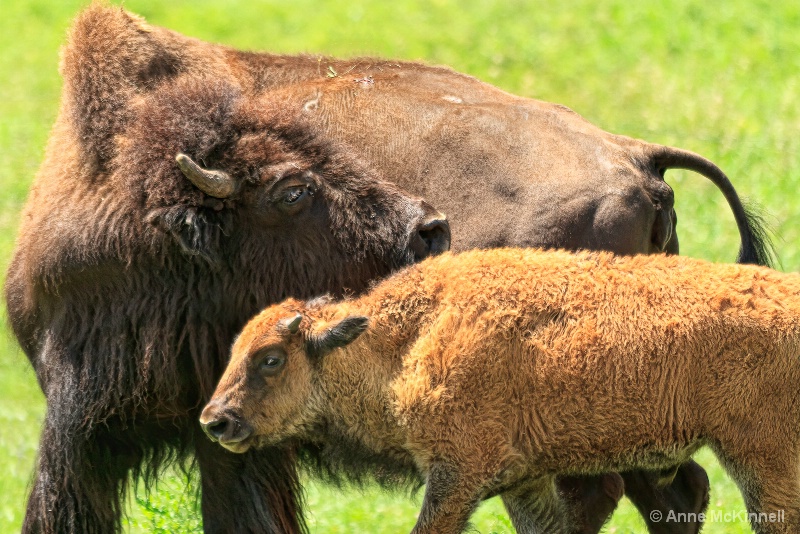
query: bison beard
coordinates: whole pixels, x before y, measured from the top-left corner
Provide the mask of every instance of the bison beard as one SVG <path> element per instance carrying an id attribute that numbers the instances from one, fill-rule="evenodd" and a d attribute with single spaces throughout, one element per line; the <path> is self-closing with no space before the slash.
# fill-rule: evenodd
<path id="1" fill-rule="evenodd" d="M 693 154 L 605 133 L 563 107 L 513 96 L 447 69 L 376 60 L 330 61 L 337 71 L 375 79 L 369 87 L 319 73 L 321 58 L 247 53 L 196 41 L 148 24 L 120 9 L 93 6 L 78 18 L 63 54 L 63 104 L 43 164 L 29 198 L 6 288 L 10 321 L 49 401 L 37 472 L 28 508 L 25 531 L 109 532 L 116 528 L 128 472 L 151 481 L 168 461 L 195 456 L 202 476 L 204 522 L 207 530 L 301 530 L 293 454 L 280 450 L 239 459 L 217 450 L 194 430 L 196 413 L 220 373 L 233 334 L 257 309 L 290 295 L 302 298 L 325 292 L 360 291 L 370 279 L 442 247 L 449 235 L 434 211 L 389 185 L 363 179 L 364 167 L 337 155 L 337 145 L 370 161 L 388 180 L 430 200 L 449 214 L 455 226 L 456 249 L 505 245 L 605 249 L 621 253 L 678 252 L 672 191 L 660 175 L 668 168 L 689 168 L 707 176 L 722 189 L 734 213 L 742 238 L 741 261 L 763 263 L 770 259 L 764 238 L 744 211 L 730 182 L 713 164 Z M 313 197 L 338 208 L 317 214 L 314 225 L 290 223 L 267 237 L 257 230 L 276 223 L 258 214 L 260 179 L 295 173 L 298 181 L 334 178 L 334 186 Z M 174 158 L 182 152 L 204 168 L 223 171 L 240 180 L 241 191 L 229 199 L 194 186 L 179 171 Z M 616 502 L 617 474 L 610 479 L 569 481 L 568 489 L 579 501 L 599 494 L 601 507 L 586 511 L 595 522 L 604 520 Z M 665 510 L 679 501 L 645 492 L 629 495 L 643 509 L 664 503 Z M 641 473 L 628 476 L 633 488 L 654 490 L 654 481 Z M 387 202 L 385 210 L 370 211 L 360 199 L 376 194 Z M 461 91 L 464 107 L 442 99 L 442 89 Z M 708 483 L 697 478 L 685 485 L 702 497 Z M 275 108 L 299 111 L 304 119 L 274 112 Z M 436 121 L 413 121 L 418 116 L 437 117 Z"/>

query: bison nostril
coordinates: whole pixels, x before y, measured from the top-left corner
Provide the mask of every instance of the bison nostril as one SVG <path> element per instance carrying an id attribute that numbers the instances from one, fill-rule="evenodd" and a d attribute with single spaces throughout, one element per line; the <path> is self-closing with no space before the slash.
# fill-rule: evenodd
<path id="1" fill-rule="evenodd" d="M 417 234 L 412 244 L 415 252 L 415 260 L 419 261 L 431 255 L 435 255 L 449 250 L 451 237 L 449 224 L 445 218 L 437 219 L 439 218 L 428 221 L 417 228 Z"/>
<path id="2" fill-rule="evenodd" d="M 227 420 L 221 419 L 211 421 L 202 425 L 204 431 L 212 440 L 217 441 L 222 437 L 228 428 L 230 423 Z"/>

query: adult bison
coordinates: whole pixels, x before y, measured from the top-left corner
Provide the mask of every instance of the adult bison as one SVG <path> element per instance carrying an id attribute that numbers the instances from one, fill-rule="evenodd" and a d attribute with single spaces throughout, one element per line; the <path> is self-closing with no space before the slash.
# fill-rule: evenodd
<path id="1" fill-rule="evenodd" d="M 449 247 L 449 228 L 443 216 L 423 201 L 410 197 L 326 143 L 294 117 L 275 108 L 250 105 L 236 88 L 213 79 L 176 79 L 156 91 L 153 98 L 129 103 L 133 120 L 115 139 L 115 154 L 100 170 L 86 159 L 68 112 L 58 122 L 42 172 L 32 192 L 6 286 L 9 312 L 15 332 L 35 369 L 48 404 L 36 476 L 24 526 L 24 531 L 106 533 L 118 528 L 121 495 L 129 472 L 153 475 L 164 461 L 195 449 L 205 488 L 223 489 L 231 502 L 252 500 L 253 484 L 268 476 L 272 490 L 261 508 L 243 508 L 236 521 L 275 532 L 294 529 L 294 465 L 279 450 L 244 462 L 211 449 L 191 419 L 223 370 L 228 347 L 236 331 L 248 317 L 267 304 L 293 294 L 360 292 L 372 278 Z M 203 501 L 208 530 L 228 530 L 226 505 Z"/>
<path id="2" fill-rule="evenodd" d="M 117 528 L 126 477 L 131 473 L 153 479 L 163 462 L 194 453 L 202 476 L 204 525 L 208 531 L 295 531 L 301 528 L 293 451 L 276 450 L 240 458 L 223 455 L 198 433 L 194 422 L 222 369 L 233 334 L 255 310 L 284 297 L 359 290 L 394 267 L 446 247 L 448 229 L 435 210 L 378 179 L 380 175 L 449 214 L 457 249 L 506 245 L 606 249 L 621 253 L 678 251 L 672 193 L 661 174 L 676 167 L 698 170 L 721 188 L 733 210 L 742 240 L 740 261 L 763 263 L 768 259 L 761 232 L 748 218 L 730 182 L 713 164 L 694 154 L 605 133 L 562 106 L 519 98 L 447 69 L 366 59 L 349 60 L 247 53 L 212 45 L 157 28 L 117 8 L 91 7 L 78 18 L 63 54 L 63 104 L 25 213 L 6 288 L 11 323 L 39 378 L 48 403 L 35 480 L 25 522 L 25 531 L 109 532 Z M 626 474 L 627 489 L 640 508 L 669 507 L 695 512 L 702 507 L 707 485 L 699 466 L 688 465 L 663 490 L 654 486 L 657 475 Z M 607 491 L 608 476 L 568 483 L 580 499 Z M 611 509 L 597 513 L 591 526 L 600 525 Z M 347 153 L 379 170 L 376 176 Z"/>

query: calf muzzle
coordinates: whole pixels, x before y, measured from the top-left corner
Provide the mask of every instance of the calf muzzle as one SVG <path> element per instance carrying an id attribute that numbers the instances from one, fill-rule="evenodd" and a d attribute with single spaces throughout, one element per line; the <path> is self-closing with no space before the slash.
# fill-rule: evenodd
<path id="1" fill-rule="evenodd" d="M 243 452 L 249 447 L 243 446 L 244 442 L 253 434 L 253 429 L 240 418 L 226 410 L 220 403 L 213 401 L 206 406 L 201 415 L 200 419 L 200 423 L 207 436 L 213 441 L 219 442 L 222 446 L 235 452 Z"/>

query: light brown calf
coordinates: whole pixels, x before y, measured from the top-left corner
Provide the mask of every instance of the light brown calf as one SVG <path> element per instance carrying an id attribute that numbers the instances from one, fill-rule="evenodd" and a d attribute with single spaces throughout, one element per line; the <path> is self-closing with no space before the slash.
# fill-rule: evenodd
<path id="1" fill-rule="evenodd" d="M 591 474 L 640 468 L 668 470 L 688 459 L 700 446 L 709 445 L 741 489 L 749 512 L 768 514 L 751 521 L 756 532 L 798 532 L 800 518 L 800 277 L 759 267 L 714 264 L 688 258 L 639 256 L 624 258 L 606 254 L 502 249 L 441 256 L 407 269 L 376 286 L 367 296 L 343 302 L 289 300 L 265 310 L 247 325 L 233 347 L 232 359 L 201 419 L 208 434 L 234 453 L 298 439 L 329 449 L 331 457 L 355 456 L 360 463 L 370 459 L 400 476 L 415 471 L 428 485 L 415 532 L 461 532 L 479 501 L 500 493 L 516 528 L 522 532 L 570 532 L 570 503 L 555 491 L 556 474 Z"/>

